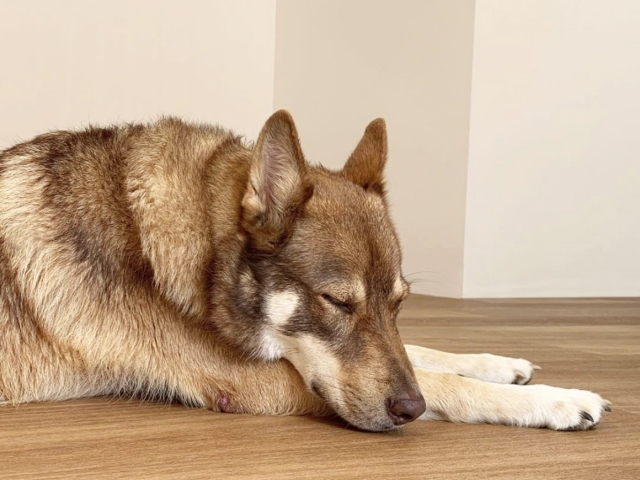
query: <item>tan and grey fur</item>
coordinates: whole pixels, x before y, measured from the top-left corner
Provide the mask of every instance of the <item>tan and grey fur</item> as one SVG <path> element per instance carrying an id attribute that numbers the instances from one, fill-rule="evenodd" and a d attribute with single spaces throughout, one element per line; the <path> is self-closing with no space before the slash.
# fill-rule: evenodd
<path id="1" fill-rule="evenodd" d="M 535 366 L 526 361 L 488 355 L 460 356 L 402 344 L 394 320 L 409 289 L 400 272 L 400 250 L 385 198 L 383 170 L 387 153 L 385 124 L 379 119 L 372 122 L 342 171 L 334 172 L 306 163 L 291 116 L 282 110 L 269 118 L 254 145 L 219 127 L 189 124 L 171 117 L 149 124 L 48 133 L 0 153 L 0 401 L 11 404 L 113 394 L 137 395 L 223 411 L 269 414 L 335 414 L 366 430 L 386 430 L 419 417 L 467 422 L 490 422 L 564 429 L 587 428 L 597 423 L 608 404 L 594 393 L 541 386 L 509 385 L 529 382 Z"/>

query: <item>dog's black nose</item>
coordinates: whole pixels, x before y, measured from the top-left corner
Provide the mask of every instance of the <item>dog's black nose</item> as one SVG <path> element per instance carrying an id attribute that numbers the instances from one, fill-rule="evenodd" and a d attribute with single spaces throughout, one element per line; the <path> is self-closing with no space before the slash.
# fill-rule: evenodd
<path id="1" fill-rule="evenodd" d="M 400 391 L 394 396 L 387 399 L 387 410 L 389 416 L 395 425 L 402 425 L 415 420 L 426 410 L 426 405 L 423 397 L 420 392 L 411 388 Z"/>

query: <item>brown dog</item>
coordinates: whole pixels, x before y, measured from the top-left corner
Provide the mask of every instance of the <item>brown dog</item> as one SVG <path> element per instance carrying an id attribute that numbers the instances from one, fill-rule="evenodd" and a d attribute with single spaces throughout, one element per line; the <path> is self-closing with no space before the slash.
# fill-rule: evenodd
<path id="1" fill-rule="evenodd" d="M 401 253 L 385 200 L 383 172 L 387 152 L 385 122 L 373 120 L 342 171 L 336 172 L 306 164 L 290 114 L 280 110 L 267 121 L 254 146 L 222 128 L 188 124 L 170 117 L 152 124 L 48 133 L 0 153 L 0 400 L 12 404 L 118 393 L 178 401 L 219 411 L 273 414 L 336 414 L 364 430 L 387 430 L 420 417 L 472 422 L 482 421 L 564 429 L 587 428 L 597 423 L 608 403 L 592 392 L 510 384 L 529 382 L 535 367 L 526 361 L 488 355 L 454 355 L 413 346 L 403 346 L 394 321 L 409 288 L 400 273 Z"/>

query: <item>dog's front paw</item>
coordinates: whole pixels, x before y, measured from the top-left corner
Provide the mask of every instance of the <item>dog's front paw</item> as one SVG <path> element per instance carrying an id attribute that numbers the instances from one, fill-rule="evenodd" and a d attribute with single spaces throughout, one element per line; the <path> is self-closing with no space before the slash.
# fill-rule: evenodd
<path id="1" fill-rule="evenodd" d="M 518 359 L 489 354 L 473 354 L 469 355 L 460 355 L 458 373 L 463 376 L 493 383 L 526 385 L 531 381 L 534 371 L 542 368 L 524 359 Z"/>
<path id="2" fill-rule="evenodd" d="M 573 389 L 565 389 L 541 385 L 526 387 L 527 405 L 528 412 L 522 412 L 522 417 L 515 419 L 515 424 L 526 426 L 548 428 L 556 430 L 584 430 L 594 427 L 600 422 L 605 411 L 611 412 L 611 403 L 595 393 L 588 391 Z"/>

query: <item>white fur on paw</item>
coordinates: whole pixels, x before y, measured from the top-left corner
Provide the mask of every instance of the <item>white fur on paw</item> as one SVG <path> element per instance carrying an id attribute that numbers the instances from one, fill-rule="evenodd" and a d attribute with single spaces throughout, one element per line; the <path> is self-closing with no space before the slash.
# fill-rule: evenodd
<path id="1" fill-rule="evenodd" d="M 526 406 L 527 412 L 522 412 L 522 416 L 514 418 L 513 424 L 524 426 L 543 427 L 558 430 L 585 430 L 593 427 L 600 422 L 605 411 L 611 411 L 611 403 L 593 392 L 574 389 L 565 389 L 541 385 L 534 385 L 522 389 L 521 393 L 526 393 L 527 399 Z"/>
<path id="2" fill-rule="evenodd" d="M 524 359 L 518 359 L 489 354 L 475 354 L 473 355 L 461 355 L 460 361 L 459 374 L 467 377 L 494 383 L 527 385 L 531 380 L 535 371 L 541 368 Z"/>
<path id="3" fill-rule="evenodd" d="M 524 359 L 517 359 L 488 354 L 455 354 L 437 351 L 414 345 L 404 345 L 411 364 L 415 367 L 444 372 L 455 373 L 466 377 L 494 383 L 509 384 L 526 384 L 531 381 L 534 371 L 541 368 Z"/>

